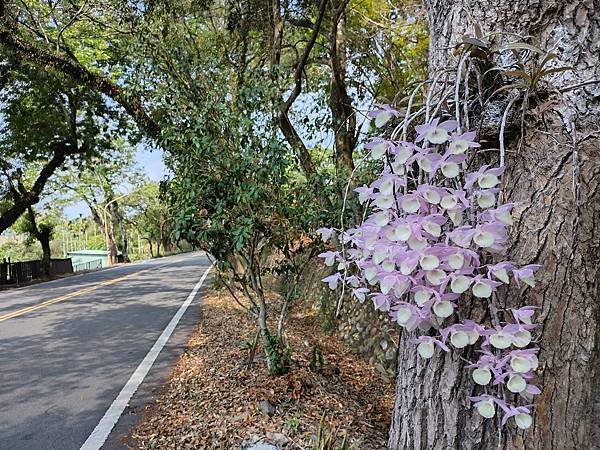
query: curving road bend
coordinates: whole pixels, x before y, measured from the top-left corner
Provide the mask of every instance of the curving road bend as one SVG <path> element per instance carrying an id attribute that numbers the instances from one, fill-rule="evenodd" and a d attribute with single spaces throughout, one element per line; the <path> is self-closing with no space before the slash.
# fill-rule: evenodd
<path id="1" fill-rule="evenodd" d="M 80 449 L 87 439 L 86 449 L 99 448 L 104 439 L 88 439 L 95 429 L 103 427 L 108 437 L 102 449 L 126 449 L 121 438 L 137 419 L 144 406 L 160 388 L 177 356 L 183 351 L 188 337 L 200 314 L 199 305 L 203 288 L 200 280 L 211 264 L 203 253 L 191 253 L 112 268 L 18 289 L 0 291 L 0 450 L 63 450 Z M 123 413 L 115 415 L 116 426 L 111 429 L 99 424 L 117 397 L 131 385 L 130 377 L 143 380 Z M 142 365 L 150 370 L 138 376 Z M 148 362 L 148 356 L 153 353 L 157 360 Z M 158 339 L 165 347 L 156 345 Z"/>

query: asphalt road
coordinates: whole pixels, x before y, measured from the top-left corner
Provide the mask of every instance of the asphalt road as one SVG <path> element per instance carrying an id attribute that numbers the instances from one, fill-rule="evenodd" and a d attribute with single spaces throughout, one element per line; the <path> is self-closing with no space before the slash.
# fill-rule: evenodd
<path id="1" fill-rule="evenodd" d="M 94 429 L 185 300 L 210 264 L 202 253 L 193 253 L 122 266 L 22 288 L 0 292 L 0 450 L 62 450 L 79 449 Z M 199 303 L 207 282 L 194 299 L 110 435 L 103 449 L 123 449 L 122 439 L 130 425 L 136 421 L 144 406 L 159 389 L 176 357 L 181 353 L 200 312 Z"/>

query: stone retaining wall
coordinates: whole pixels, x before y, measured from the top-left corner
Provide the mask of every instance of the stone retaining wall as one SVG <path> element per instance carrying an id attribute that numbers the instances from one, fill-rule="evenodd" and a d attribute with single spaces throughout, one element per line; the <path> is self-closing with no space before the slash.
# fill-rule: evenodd
<path id="1" fill-rule="evenodd" d="M 331 273 L 331 269 L 318 263 L 314 270 L 309 272 L 304 280 L 304 293 L 312 299 L 314 305 L 320 309 L 322 326 L 331 329 L 345 340 L 352 350 L 366 359 L 375 367 L 385 380 L 395 380 L 397 361 L 396 355 L 399 336 L 399 327 L 390 320 L 387 314 L 380 311 L 376 311 L 371 301 L 367 300 L 362 304 L 350 297 L 345 300 L 341 316 L 338 320 L 333 320 L 337 299 L 338 292 L 333 292 L 320 280 Z"/>
<path id="2" fill-rule="evenodd" d="M 371 302 L 367 300 L 362 304 L 351 299 L 347 299 L 342 310 L 342 315 L 338 322 L 337 327 L 338 334 L 344 339 L 353 350 L 368 360 L 388 382 L 395 379 L 397 358 L 397 348 L 399 335 L 398 328 L 389 318 L 387 314 L 376 310 Z"/>

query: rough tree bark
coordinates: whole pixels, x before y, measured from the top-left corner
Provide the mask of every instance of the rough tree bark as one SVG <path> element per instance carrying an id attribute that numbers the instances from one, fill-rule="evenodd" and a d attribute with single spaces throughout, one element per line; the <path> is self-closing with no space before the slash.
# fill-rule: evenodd
<path id="1" fill-rule="evenodd" d="M 335 138 L 335 161 L 337 169 L 348 177 L 354 168 L 353 153 L 357 143 L 356 124 L 356 117 L 351 98 L 348 94 L 346 83 L 346 73 L 347 69 L 345 37 L 346 19 L 346 10 L 348 2 L 340 0 L 331 0 L 332 13 L 331 24 L 331 48 L 330 53 L 331 75 L 329 103 L 332 115 L 333 130 Z"/>
<path id="2" fill-rule="evenodd" d="M 600 448 L 600 303 L 598 294 L 600 241 L 600 86 L 599 40 L 600 10 L 592 1 L 571 1 L 500 0 L 493 2 L 478 0 L 426 0 L 431 32 L 431 72 L 450 66 L 451 47 L 475 23 L 479 23 L 485 32 L 512 32 L 532 36 L 536 46 L 557 52 L 559 64 L 573 66 L 576 70 L 550 76 L 548 96 L 530 104 L 525 122 L 524 139 L 519 147 L 516 138 L 508 142 L 504 188 L 508 198 L 517 203 L 509 259 L 520 264 L 539 263 L 544 267 L 537 273 L 538 285 L 521 296 L 513 289 L 501 299 L 507 305 L 533 304 L 539 306 L 541 362 L 536 379 L 543 391 L 536 401 L 534 425 L 525 432 L 518 431 L 514 425 L 506 425 L 498 434 L 498 422 L 489 420 L 484 423 L 465 400 L 473 391 L 473 384 L 457 354 L 439 355 L 428 362 L 417 358 L 414 345 L 407 342 L 410 336 L 405 333 L 399 349 L 397 396 L 389 442 L 390 449 L 581 449 Z"/>
<path id="3" fill-rule="evenodd" d="M 50 240 L 52 236 L 52 228 L 38 226 L 35 214 L 32 207 L 30 206 L 27 211 L 31 227 L 32 232 L 42 247 L 42 265 L 43 275 L 48 276 L 50 275 L 51 263 L 51 253 Z"/>

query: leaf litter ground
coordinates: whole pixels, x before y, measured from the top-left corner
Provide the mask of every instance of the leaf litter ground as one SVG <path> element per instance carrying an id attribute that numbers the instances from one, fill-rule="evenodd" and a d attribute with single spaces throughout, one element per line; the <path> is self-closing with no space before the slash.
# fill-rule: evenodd
<path id="1" fill-rule="evenodd" d="M 248 349 L 256 330 L 253 320 L 225 291 L 210 290 L 203 299 L 202 318 L 185 351 L 176 364 L 164 389 L 155 402 L 147 407 L 139 424 L 132 431 L 127 441 L 130 448 L 160 449 L 236 449 L 265 438 L 287 449 L 310 449 L 314 446 L 318 427 L 322 419 L 327 433 L 335 432 L 340 443 L 344 435 L 351 448 L 365 450 L 385 448 L 393 401 L 393 386 L 382 380 L 373 367 L 356 355 L 337 337 L 323 332 L 318 324 L 317 313 L 309 307 L 294 311 L 288 322 L 286 337 L 293 350 L 295 365 L 286 376 L 270 377 L 259 348 L 251 366 L 247 365 Z M 309 364 L 314 345 L 323 353 L 324 365 L 321 371 L 310 371 Z M 272 405 L 272 416 L 264 412 Z"/>

